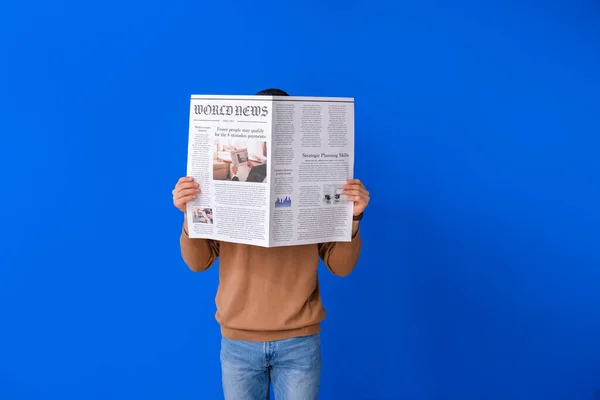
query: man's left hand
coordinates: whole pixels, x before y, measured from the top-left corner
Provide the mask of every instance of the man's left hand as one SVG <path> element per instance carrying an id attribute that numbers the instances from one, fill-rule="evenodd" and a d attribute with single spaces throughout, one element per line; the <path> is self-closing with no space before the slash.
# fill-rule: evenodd
<path id="1" fill-rule="evenodd" d="M 353 211 L 353 215 L 356 216 L 360 215 L 366 208 L 370 200 L 369 192 L 367 191 L 365 187 L 360 180 L 356 179 L 351 179 L 345 184 L 343 194 L 348 196 L 348 200 L 354 203 Z"/>

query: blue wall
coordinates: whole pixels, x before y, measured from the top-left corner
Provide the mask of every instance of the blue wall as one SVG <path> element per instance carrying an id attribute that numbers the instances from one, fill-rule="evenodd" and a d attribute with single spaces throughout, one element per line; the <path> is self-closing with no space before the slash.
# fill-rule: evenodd
<path id="1" fill-rule="evenodd" d="M 178 177 L 185 174 L 189 94 L 194 93 L 246 94 L 277 85 L 296 95 L 351 96 L 356 97 L 356 171 L 373 195 L 363 227 L 364 251 L 358 270 L 343 280 L 322 271 L 322 291 L 329 316 L 325 324 L 322 399 L 505 400 L 592 399 L 600 386 L 600 159 L 600 3 L 589 1 L 532 2 L 528 1 L 309 1 L 304 3 L 227 1 L 3 1 L 0 5 L 0 166 L 2 173 L 0 264 L 0 399 L 220 399 L 219 330 L 213 316 L 218 269 L 193 275 L 180 259 L 178 244 L 181 216 L 171 204 L 171 189 Z"/>

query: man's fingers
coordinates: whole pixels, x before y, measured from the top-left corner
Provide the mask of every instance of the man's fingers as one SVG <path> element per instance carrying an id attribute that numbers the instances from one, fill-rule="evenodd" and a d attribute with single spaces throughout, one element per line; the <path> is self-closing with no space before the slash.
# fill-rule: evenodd
<path id="1" fill-rule="evenodd" d="M 363 195 L 367 197 L 369 197 L 369 193 L 366 189 L 362 188 L 348 188 L 344 190 L 343 193 L 348 194 L 359 195 Z"/>
<path id="2" fill-rule="evenodd" d="M 172 192 L 173 196 L 177 196 L 177 193 L 181 192 L 182 190 L 189 189 L 198 189 L 199 191 L 199 184 L 194 182 L 184 182 L 186 183 L 182 183 L 178 184 Z"/>
<path id="3" fill-rule="evenodd" d="M 193 189 L 186 189 L 178 191 L 174 194 L 175 199 L 179 199 L 186 196 L 193 195 L 194 195 L 200 192 L 200 190 L 195 188 L 191 188 Z"/>
<path id="4" fill-rule="evenodd" d="M 362 182 L 360 180 L 356 179 L 352 179 L 347 181 L 345 186 L 350 187 L 360 187 L 364 188 L 364 186 Z"/>
<path id="5" fill-rule="evenodd" d="M 184 208 L 187 203 L 193 200 L 197 197 L 196 195 L 200 192 L 198 183 L 194 182 L 194 178 L 187 176 L 179 178 L 172 192 L 174 205 L 185 213 L 185 209 Z"/>
<path id="6" fill-rule="evenodd" d="M 344 187 L 345 191 L 352 191 L 357 190 L 364 194 L 364 195 L 369 196 L 369 193 L 365 187 L 360 181 L 356 180 L 351 180 L 350 183 L 346 184 Z"/>
<path id="7" fill-rule="evenodd" d="M 175 205 L 179 207 L 180 206 L 182 206 L 186 204 L 190 201 L 194 200 L 196 197 L 196 195 L 189 195 L 187 196 L 186 196 L 179 198 L 175 201 Z"/>
<path id="8" fill-rule="evenodd" d="M 360 195 L 361 193 L 362 192 L 358 189 L 347 189 L 342 193 L 349 195 Z"/>
<path id="9" fill-rule="evenodd" d="M 367 201 L 368 197 L 363 195 L 359 193 L 348 193 L 346 194 L 349 200 L 350 199 L 354 199 L 354 201 L 361 200 Z"/>
<path id="10" fill-rule="evenodd" d="M 345 188 L 366 188 L 360 183 L 355 183 L 351 182 L 344 185 Z"/>
<path id="11" fill-rule="evenodd" d="M 344 194 L 348 195 L 348 200 L 354 202 L 361 202 L 368 203 L 370 199 L 368 195 L 359 190 L 354 190 L 352 191 L 345 191 Z"/>
<path id="12" fill-rule="evenodd" d="M 199 184 L 195 182 L 185 182 L 179 184 L 175 187 L 175 191 L 179 191 L 180 190 L 194 188 L 199 188 Z"/>

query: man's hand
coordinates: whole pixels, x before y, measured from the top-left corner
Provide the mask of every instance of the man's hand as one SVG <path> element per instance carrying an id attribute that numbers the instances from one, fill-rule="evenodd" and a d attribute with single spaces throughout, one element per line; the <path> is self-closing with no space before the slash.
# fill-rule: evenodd
<path id="1" fill-rule="evenodd" d="M 343 194 L 348 196 L 348 200 L 354 202 L 353 213 L 354 216 L 358 216 L 364 211 L 368 204 L 370 200 L 369 192 L 366 189 L 360 180 L 356 179 L 353 179 L 348 181 L 344 188 Z"/>
<path id="2" fill-rule="evenodd" d="M 194 182 L 193 178 L 189 177 L 181 177 L 178 181 L 173 191 L 172 190 L 173 198 L 173 202 L 176 207 L 181 211 L 185 213 L 186 211 L 186 204 L 190 201 L 194 200 L 200 191 L 198 183 Z"/>

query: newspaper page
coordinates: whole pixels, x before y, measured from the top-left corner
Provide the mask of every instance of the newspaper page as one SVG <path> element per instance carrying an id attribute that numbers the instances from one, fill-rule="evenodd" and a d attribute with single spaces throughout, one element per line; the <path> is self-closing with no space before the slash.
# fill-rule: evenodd
<path id="1" fill-rule="evenodd" d="M 269 198 L 270 194 L 269 165 L 268 161 L 271 155 L 270 143 L 272 119 L 272 102 L 269 98 L 257 96 L 221 96 L 193 95 L 190 104 L 190 114 L 187 174 L 200 184 L 200 192 L 196 199 L 187 205 L 187 213 L 188 230 L 190 238 L 203 238 L 269 247 Z"/>
<path id="2" fill-rule="evenodd" d="M 279 97 L 273 97 L 273 116 L 271 192 L 270 229 L 270 246 L 281 246 L 331 242 L 350 241 L 352 232 L 352 216 L 353 204 L 342 194 L 344 183 L 353 176 L 354 154 L 354 100 L 349 98 Z"/>
<path id="3" fill-rule="evenodd" d="M 343 186 L 353 175 L 354 151 L 354 100 L 350 98 L 330 98 L 273 96 L 231 96 L 193 95 L 190 104 L 189 136 L 187 173 L 200 184 L 201 192 L 196 199 L 187 205 L 188 232 L 191 238 L 204 238 L 266 247 L 285 246 L 351 240 L 352 220 L 352 204 L 341 194 Z"/>

